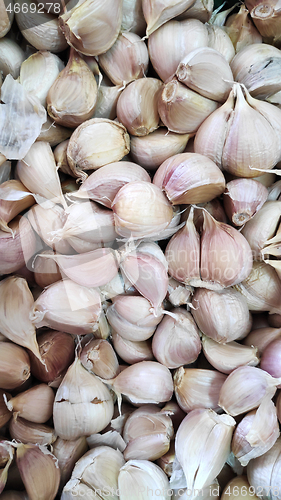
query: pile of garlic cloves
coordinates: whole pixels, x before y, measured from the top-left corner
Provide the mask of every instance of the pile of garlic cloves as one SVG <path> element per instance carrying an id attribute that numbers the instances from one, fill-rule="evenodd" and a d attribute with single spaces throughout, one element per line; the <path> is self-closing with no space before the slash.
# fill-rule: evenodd
<path id="1" fill-rule="evenodd" d="M 281 19 L 277 1 L 247 0 L 226 10 L 214 9 L 213 0 L 92 0 L 43 3 L 0 1 L 0 500 L 70 500 L 77 498 L 124 500 L 223 500 L 241 498 L 281 500 L 281 436 L 281 180 Z"/>

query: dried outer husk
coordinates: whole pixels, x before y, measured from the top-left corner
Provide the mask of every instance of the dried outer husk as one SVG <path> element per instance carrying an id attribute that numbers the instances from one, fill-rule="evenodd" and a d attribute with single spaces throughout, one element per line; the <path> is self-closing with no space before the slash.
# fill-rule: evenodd
<path id="1" fill-rule="evenodd" d="M 11 342 L 1 341 L 0 345 L 1 347 L 1 351 L 0 358 L 1 362 L 0 379 L 0 386 L 2 389 L 9 390 L 17 389 L 19 387 L 30 377 L 30 360 L 27 353 L 23 348 L 18 345 Z M 17 359 L 17 363 L 13 363 L 15 359 Z M 9 399 L 9 395 L 6 394 L 6 398 Z M 2 397 L 4 395 L 1 395 L 1 401 L 4 401 Z"/>
<path id="2" fill-rule="evenodd" d="M 209 337 L 202 335 L 202 348 L 206 358 L 212 366 L 221 372 L 228 374 L 230 373 L 239 366 L 249 365 L 250 366 L 257 366 L 260 360 L 258 354 L 258 349 L 252 341 L 250 344 L 244 345 L 234 341 L 223 344 L 217 342 Z M 245 344 L 249 334 L 244 341 Z"/>
<path id="3" fill-rule="evenodd" d="M 239 12 L 228 17 L 225 23 L 225 29 L 231 40 L 234 46 L 236 53 L 240 51 L 246 46 L 253 44 L 262 44 L 262 37 L 261 35 L 254 25 L 249 15 L 249 12 L 243 3 L 240 7 Z"/>
<path id="4" fill-rule="evenodd" d="M 77 358 L 69 368 L 56 394 L 53 413 L 54 427 L 57 435 L 63 439 L 69 440 L 73 440 L 83 436 L 87 436 L 101 431 L 108 425 L 113 415 L 113 410 L 114 406 L 112 397 L 106 385 L 98 379 L 95 375 L 88 372 L 82 365 L 79 359 Z"/>
<path id="5" fill-rule="evenodd" d="M 40 133 L 41 127 L 47 118 L 46 111 L 37 98 L 27 93 L 23 86 L 13 79 L 12 75 L 7 75 L 1 89 L 1 100 L 4 104 L 0 105 L 0 119 L 1 123 L 0 136 L 0 151 L 7 159 L 21 159 L 25 157 L 32 145 Z"/>
<path id="6" fill-rule="evenodd" d="M 4 78 L 9 74 L 15 79 L 19 76 L 20 68 L 25 58 L 25 54 L 21 47 L 12 39 L 7 37 L 3 38 L 0 38 L 0 70 Z M 5 5 L 3 0 L 2 0 L 0 8 L 1 16 L 1 23 L 4 16 L 11 14 L 7 10 L 2 18 L 2 4 Z M 2 77 L 1 81 L 0 88 L 2 83 Z M 10 5 L 13 5 L 12 1 Z"/>
<path id="7" fill-rule="evenodd" d="M 250 220 L 262 207 L 266 201 L 268 196 L 268 189 L 259 182 L 253 179 L 238 178 L 227 183 L 225 192 L 223 197 L 224 209 L 231 222 L 237 226 L 241 226 Z"/>
<path id="8" fill-rule="evenodd" d="M 271 491 L 270 497 L 274 500 L 278 500 L 280 485 L 280 463 L 281 441 L 280 436 L 276 441 L 272 448 L 261 456 L 251 460 L 247 467 L 247 475 L 249 483 L 254 491 L 259 493 L 259 498 L 268 499 L 268 491 Z"/>
<path id="9" fill-rule="evenodd" d="M 147 24 L 146 35 L 149 36 L 161 26 L 168 21 L 183 13 L 186 10 L 194 4 L 195 0 L 170 0 L 166 1 L 160 0 L 143 0 L 142 5 L 144 17 Z"/>
<path id="10" fill-rule="evenodd" d="M 60 27 L 69 45 L 70 45 L 83 54 L 91 56 L 96 56 L 108 51 L 114 43 L 120 31 L 122 19 L 122 0 L 87 0 L 77 4 L 70 10 L 61 15 L 59 19 Z"/>
<path id="11" fill-rule="evenodd" d="M 54 53 L 58 53 L 61 52 L 67 48 L 67 42 L 59 27 L 59 21 L 56 15 L 50 14 L 42 10 L 39 13 L 39 9 L 35 12 L 31 7 L 32 3 L 31 0 L 23 1 L 24 0 L 19 0 L 19 8 L 17 13 L 15 13 L 15 19 L 20 30 L 25 39 L 34 47 L 38 50 L 47 50 Z"/>
<path id="12" fill-rule="evenodd" d="M 59 493 L 61 493 L 64 486 L 70 478 L 75 464 L 88 450 L 88 446 L 85 435 L 81 437 L 71 441 L 60 439 L 62 438 L 58 437 L 53 445 L 53 453 L 57 459 L 61 474 Z"/>
<path id="13" fill-rule="evenodd" d="M 46 288 L 38 297 L 30 311 L 30 319 L 37 328 L 44 326 L 57 330 L 72 334 L 82 335 L 95 332 L 98 328 L 98 322 L 101 315 L 101 301 L 100 296 L 97 290 L 81 286 L 68 279 L 57 282 Z"/>
<path id="14" fill-rule="evenodd" d="M 0 38 L 4 37 L 7 34 L 11 27 L 13 21 L 14 15 L 14 10 L 10 8 L 10 11 L 7 10 L 6 5 L 4 0 L 1 0 L 0 5 L 0 16 L 1 20 L 0 27 Z M 11 4 L 13 5 L 12 1 Z"/>
<path id="15" fill-rule="evenodd" d="M 25 444 L 29 443 L 43 445 L 49 445 L 56 441 L 57 437 L 55 433 L 53 428 L 47 425 L 31 422 L 18 416 L 14 414 L 10 422 L 9 426 L 9 430 L 11 438 L 21 442 Z"/>
<path id="16" fill-rule="evenodd" d="M 45 423 L 51 418 L 53 409 L 54 397 L 55 399 L 54 390 L 46 384 L 38 384 L 23 392 L 21 392 L 13 397 L 6 403 L 8 409 L 18 416 L 35 423 Z"/>
<path id="17" fill-rule="evenodd" d="M 52 148 L 53 147 L 56 146 L 69 138 L 73 130 L 56 124 L 48 115 L 47 120 L 43 125 L 40 132 L 39 136 L 37 137 L 37 141 L 41 141 L 48 142 Z"/>
<path id="18" fill-rule="evenodd" d="M 69 166 L 75 177 L 81 178 L 84 182 L 88 176 L 83 170 L 94 170 L 107 164 L 121 160 L 130 150 L 130 139 L 125 127 L 121 124 L 108 119 L 94 118 L 90 120 L 87 120 L 75 129 L 70 139 L 67 150 L 67 159 Z"/>

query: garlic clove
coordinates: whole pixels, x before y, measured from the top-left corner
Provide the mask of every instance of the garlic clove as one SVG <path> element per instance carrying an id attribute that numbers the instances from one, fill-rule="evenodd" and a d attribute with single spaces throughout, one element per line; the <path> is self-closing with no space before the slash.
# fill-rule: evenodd
<path id="1" fill-rule="evenodd" d="M 71 49 L 69 59 L 67 65 L 59 74 L 49 89 L 47 97 L 47 110 L 49 115 L 57 123 L 66 127 L 75 128 L 86 120 L 91 119 L 96 105 L 98 88 L 94 75 L 82 57 L 73 49 Z"/>
<path id="2" fill-rule="evenodd" d="M 60 486 L 58 492 L 61 493 L 64 486 L 70 478 L 75 464 L 87 451 L 88 449 L 86 438 L 84 436 L 74 440 L 70 441 L 64 440 L 58 437 L 53 445 L 53 455 L 57 458 L 61 476 L 60 482 Z"/>
<path id="3" fill-rule="evenodd" d="M 38 253 L 33 263 L 34 277 L 35 281 L 39 287 L 44 288 L 56 282 L 61 280 L 62 278 L 59 268 L 55 261 L 41 257 Z M 49 254 L 54 252 L 51 249 L 41 253 L 44 255 L 45 253 Z"/>
<path id="4" fill-rule="evenodd" d="M 54 399 L 55 398 L 54 391 L 47 384 L 39 384 L 11 398 L 7 403 L 7 408 L 15 413 L 19 416 L 31 422 L 37 423 L 39 424 L 47 422 L 52 415 Z"/>
<path id="5" fill-rule="evenodd" d="M 14 11 L 10 12 L 7 11 L 6 8 L 5 2 L 2 0 L 0 4 L 1 26 L 0 24 L 0 36 L 1 38 L 5 36 L 9 31 L 11 27 L 13 21 L 14 15 Z"/>
<path id="6" fill-rule="evenodd" d="M 178 307 L 186 304 L 188 309 L 188 305 L 190 302 L 190 298 L 193 290 L 192 287 L 186 287 L 173 278 L 170 277 L 169 280 L 168 290 L 167 294 L 167 298 L 169 301 L 174 307 Z"/>
<path id="7" fill-rule="evenodd" d="M 251 2 L 247 1 L 246 4 L 250 11 L 250 15 L 255 25 L 260 33 L 264 38 L 265 42 L 270 43 L 274 45 L 280 46 L 280 18 L 278 2 L 274 1 L 269 3 L 261 1 L 257 2 Z"/>
<path id="8" fill-rule="evenodd" d="M 256 366 L 259 364 L 258 349 L 253 342 L 245 346 L 233 341 L 226 344 L 221 344 L 204 335 L 202 337 L 202 348 L 205 356 L 212 366 L 221 372 L 228 374 L 240 366 Z M 244 342 L 248 339 L 249 335 L 248 335 Z"/>
<path id="9" fill-rule="evenodd" d="M 249 483 L 254 491 L 259 493 L 259 499 L 261 496 L 265 497 L 269 488 L 273 490 L 278 491 L 280 487 L 280 478 L 279 474 L 280 460 L 280 451 L 281 441 L 280 436 L 276 441 L 272 448 L 261 456 L 254 459 L 250 461 L 247 467 L 247 475 Z M 277 498 L 275 494 L 273 494 L 273 498 Z"/>
<path id="10" fill-rule="evenodd" d="M 251 330 L 251 331 L 243 341 L 244 345 L 251 346 L 255 346 L 258 350 L 261 355 L 270 343 L 280 338 L 281 334 L 281 328 L 263 327 L 260 328 Z"/>
<path id="11" fill-rule="evenodd" d="M 148 404 L 140 407 L 132 412 L 128 417 L 125 423 L 123 431 L 123 438 L 127 444 L 137 438 L 143 436 L 154 434 L 158 434 L 159 432 L 166 433 L 168 437 L 173 437 L 173 429 L 171 419 L 169 415 L 169 411 L 165 411 L 159 410 L 158 406 L 152 404 Z"/>
<path id="12" fill-rule="evenodd" d="M 245 6 L 246 5 L 241 5 L 238 13 L 230 15 L 227 19 L 225 25 L 226 31 L 233 43 L 236 53 L 240 52 L 244 47 L 254 44 L 262 44 L 262 37 L 261 35 L 254 25 L 249 15 L 249 12 Z"/>
<path id="13" fill-rule="evenodd" d="M 66 140 L 60 141 L 56 146 L 54 150 L 54 156 L 56 163 L 57 166 L 60 171 L 68 175 L 72 176 L 72 172 L 70 168 L 69 167 L 67 160 L 67 149 L 69 141 L 67 138 Z"/>
<path id="14" fill-rule="evenodd" d="M 155 316 L 152 311 L 150 302 L 143 297 L 136 295 L 127 295 L 123 296 L 117 296 L 112 299 L 114 309 L 117 313 L 120 316 L 130 323 L 131 323 L 140 327 L 155 327 L 162 319 L 163 315 Z"/>
<path id="15" fill-rule="evenodd" d="M 113 415 L 113 400 L 111 395 L 105 384 L 94 375 L 86 371 L 77 357 L 74 362 L 69 368 L 56 394 L 54 404 L 53 415 L 55 431 L 60 438 L 68 440 L 73 440 L 83 436 L 87 436 L 101 431 L 108 425 Z"/>
<path id="16" fill-rule="evenodd" d="M 1 346 L 0 357 L 0 368 L 0 387 L 7 390 L 12 390 L 17 388 L 21 386 L 30 376 L 30 362 L 29 357 L 27 353 L 23 348 L 18 345 L 11 342 L 5 342 L 1 341 L 0 346 Z M 17 363 L 13 363 L 15 359 L 17 359 Z M 3 400 L 4 401 L 1 394 L 1 404 Z M 7 415 L 7 411 L 3 412 Z M 8 397 L 7 393 L 6 395 L 7 399 Z"/>
<path id="17" fill-rule="evenodd" d="M 9 180 L 0 184 L 0 226 L 1 230 L 8 232 L 12 232 L 8 225 L 11 220 L 21 212 L 33 205 L 35 201 L 33 197 L 26 188 L 20 181 L 16 180 Z"/>
<path id="18" fill-rule="evenodd" d="M 5 488 L 8 476 L 9 469 L 14 457 L 14 451 L 11 445 L 8 441 L 2 441 L 0 446 L 1 448 L 1 465 L 5 467 L 0 469 L 0 492 L 1 494 L 4 488 Z"/>
<path id="19" fill-rule="evenodd" d="M 86 181 L 87 175 L 83 170 L 95 170 L 107 164 L 121 160 L 130 150 L 130 140 L 125 127 L 121 124 L 112 120 L 97 118 L 92 118 L 91 120 L 87 120 L 76 128 L 70 139 L 67 150 L 67 159 L 69 166 L 72 171 L 74 176 Z"/>
<path id="20" fill-rule="evenodd" d="M 49 445 L 56 441 L 57 437 L 52 427 L 45 425 L 31 422 L 20 417 L 14 414 L 10 422 L 9 427 L 9 431 L 12 439 L 22 442 L 24 444 L 30 444 Z"/>
<path id="21" fill-rule="evenodd" d="M 170 447 L 168 451 L 157 460 L 157 463 L 169 478 L 172 476 L 173 468 L 173 464 L 175 460 L 175 446 L 174 441 L 173 439 L 170 443 Z"/>
<path id="22" fill-rule="evenodd" d="M 153 1 L 149 0 L 143 0 L 142 5 L 144 17 L 147 24 L 146 35 L 149 36 L 165 23 L 183 12 L 193 5 L 194 0 L 169 0 L 165 2 L 161 0 L 157 0 Z"/>
<path id="23" fill-rule="evenodd" d="M 107 340 L 101 339 L 92 339 L 84 346 L 79 357 L 83 366 L 89 371 L 104 379 L 110 379 L 115 377 L 119 369 L 119 365 L 117 357 L 114 350 L 111 345 Z"/>
<path id="24" fill-rule="evenodd" d="M 229 63 L 230 63 L 235 55 L 235 50 L 232 42 L 229 36 L 226 32 L 224 27 L 219 26 L 206 23 L 208 34 L 208 46 L 216 50 L 222 54 Z"/>
<path id="25" fill-rule="evenodd" d="M 86 55 L 95 56 L 107 52 L 114 43 L 120 31 L 122 18 L 122 0 L 99 0 L 98 2 L 91 0 L 84 2 L 78 2 L 78 4 L 74 4 L 73 8 L 61 15 L 59 21 L 61 30 L 65 37 L 68 43 L 78 51 Z"/>
<path id="26" fill-rule="evenodd" d="M 31 309 L 30 316 L 30 321 L 38 328 L 42 326 L 47 326 L 50 328 L 72 334 L 83 335 L 95 332 L 98 328 L 98 323 L 101 313 L 101 306 L 100 295 L 95 289 L 83 287 L 70 280 L 65 279 L 52 284 L 41 293 Z"/>
<path id="27" fill-rule="evenodd" d="M 11 417 L 11 414 L 7 407 L 5 402 L 4 395 L 5 395 L 6 400 L 9 400 L 12 396 L 4 390 L 2 389 L 0 389 L 0 428 L 4 427 L 9 421 Z"/>
<path id="28" fill-rule="evenodd" d="M 21 65 L 25 59 L 25 55 L 21 47 L 13 40 L 7 37 L 1 37 L 0 42 L 0 70 L 5 78 L 9 73 L 15 79 L 19 76 Z M 6 9 L 4 2 L 3 1 L 4 11 L 3 13 L 1 4 L 1 28 L 2 26 L 2 19 L 7 18 L 10 14 Z M 14 12 L 12 12 L 13 17 Z"/>
<path id="29" fill-rule="evenodd" d="M 143 361 L 152 361 L 154 358 L 153 354 L 150 340 L 138 341 L 131 341 L 124 338 L 113 330 L 112 333 L 112 340 L 114 348 L 116 352 L 126 363 L 131 364 L 137 363 Z"/>
<path id="30" fill-rule="evenodd" d="M 37 141 L 49 142 L 50 146 L 52 147 L 56 146 L 63 141 L 69 138 L 72 132 L 72 130 L 68 128 L 61 126 L 57 124 L 48 116 L 46 122 L 42 125 L 40 133 L 38 137 L 37 136 Z"/>
<path id="31" fill-rule="evenodd" d="M 16 461 L 23 482 L 30 500 L 38 500 L 39 498 L 43 500 L 54 500 L 58 490 L 60 478 L 60 473 L 56 459 L 52 453 L 45 447 L 31 444 L 24 444 L 20 443 L 16 445 Z"/>
<path id="32" fill-rule="evenodd" d="M 98 88 L 97 103 L 94 111 L 93 118 L 106 118 L 112 120 L 116 119 L 117 115 L 116 111 L 117 103 L 118 99 L 122 92 L 123 85 L 113 85 L 107 77 L 104 77 L 101 84 Z"/>
<path id="33" fill-rule="evenodd" d="M 236 179 L 227 183 L 225 192 L 223 198 L 224 208 L 229 219 L 237 226 L 241 226 L 250 220 L 262 207 L 267 200 L 268 192 L 265 186 L 253 179 L 247 179 L 244 178 L 240 179 Z"/>
<path id="34" fill-rule="evenodd" d="M 243 497 L 247 500 L 258 500 L 259 497 L 252 493 L 252 490 L 250 490 L 250 485 L 248 481 L 247 480 L 246 476 L 235 476 L 231 481 L 227 483 L 222 493 L 221 500 L 234 500 L 236 497 L 236 493 L 237 491 L 239 495 L 242 495 L 242 490 L 243 492 Z"/>
<path id="35" fill-rule="evenodd" d="M 169 449 L 170 443 L 170 439 L 166 435 L 159 432 L 156 436 L 155 434 L 144 436 L 139 437 L 129 442 L 126 447 L 124 451 L 124 457 L 127 461 L 132 459 L 141 460 L 149 460 L 154 461 L 158 459 L 166 453 Z"/>
<path id="36" fill-rule="evenodd" d="M 169 483 L 166 475 L 159 466 L 147 460 L 129 460 L 120 470 L 118 478 L 118 489 L 120 493 L 120 500 L 131 500 L 132 491 L 134 491 L 134 500 L 141 500 L 144 498 L 143 491 L 149 491 L 156 494 L 160 500 L 169 500 Z"/>
<path id="37" fill-rule="evenodd" d="M 143 15 L 142 6 L 142 0 L 123 0 L 123 7 L 122 9 L 123 15 L 122 19 L 121 32 L 130 31 L 139 35 L 140 36 L 144 36 L 146 27 L 146 23 Z"/>

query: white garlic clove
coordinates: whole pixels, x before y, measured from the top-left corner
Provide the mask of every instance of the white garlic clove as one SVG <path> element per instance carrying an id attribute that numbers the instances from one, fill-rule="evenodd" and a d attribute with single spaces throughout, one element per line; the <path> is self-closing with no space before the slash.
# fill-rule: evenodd
<path id="1" fill-rule="evenodd" d="M 280 477 L 279 473 L 281 444 L 281 438 L 279 437 L 271 449 L 261 456 L 251 460 L 247 467 L 247 475 L 249 483 L 254 491 L 259 492 L 259 497 L 266 497 L 268 489 L 279 492 L 280 486 Z M 273 495 L 274 500 L 278 498 L 278 493 Z"/>
<path id="2" fill-rule="evenodd" d="M 246 345 L 242 345 L 237 342 L 232 341 L 225 344 L 220 344 L 209 337 L 202 335 L 202 348 L 205 356 L 212 366 L 221 372 L 228 374 L 238 367 L 247 365 L 252 366 L 257 366 L 259 363 L 258 350 L 253 341 Z M 250 333 L 243 342 L 246 343 L 246 339 L 252 335 Z"/>
<path id="3" fill-rule="evenodd" d="M 169 0 L 164 2 L 161 0 L 143 0 L 142 5 L 144 17 L 147 23 L 146 35 L 149 36 L 161 26 L 168 21 L 172 19 L 186 10 L 194 4 L 194 0 Z"/>
<path id="4" fill-rule="evenodd" d="M 222 54 L 229 63 L 230 63 L 235 55 L 235 50 L 232 42 L 229 36 L 226 32 L 224 27 L 222 27 L 215 25 L 206 23 L 208 34 L 208 46 L 216 50 Z"/>
<path id="5" fill-rule="evenodd" d="M 7 37 L 1 37 L 0 42 L 0 69 L 4 78 L 9 74 L 16 79 L 19 75 L 21 66 L 25 59 L 25 55 L 21 47 L 13 40 Z M 4 1 L 1 4 L 1 28 L 2 26 L 2 19 L 7 18 L 10 14 L 6 9 Z M 2 12 L 2 4 L 4 5 L 4 12 Z M 12 17 L 14 13 L 12 10 Z"/>
<path id="6" fill-rule="evenodd" d="M 128 364 L 132 364 L 143 361 L 152 361 L 154 358 L 153 354 L 150 340 L 138 341 L 131 341 L 124 338 L 117 333 L 113 329 L 112 334 L 112 340 L 114 348 L 117 354 Z"/>
<path id="7" fill-rule="evenodd" d="M 147 460 L 129 460 L 120 470 L 118 478 L 118 489 L 120 493 L 120 500 L 130 500 L 132 497 L 132 491 L 134 491 L 134 500 L 142 500 L 144 497 L 143 492 L 149 491 L 156 494 L 160 500 L 169 500 L 169 483 L 166 475 L 159 466 Z"/>

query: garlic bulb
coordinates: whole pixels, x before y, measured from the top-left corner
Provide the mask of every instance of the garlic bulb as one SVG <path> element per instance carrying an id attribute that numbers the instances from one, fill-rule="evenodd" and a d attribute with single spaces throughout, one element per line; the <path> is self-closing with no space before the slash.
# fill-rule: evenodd
<path id="1" fill-rule="evenodd" d="M 281 147 L 278 134 L 281 121 L 281 110 L 268 103 L 262 102 L 252 98 L 246 89 L 235 82 L 226 102 L 206 119 L 200 127 L 196 135 L 194 145 L 195 152 L 205 155 L 214 161 L 218 166 L 239 177 L 255 177 L 259 171 L 273 168 L 280 158 L 281 154 Z M 255 123 L 259 123 L 258 130 Z"/>
<path id="2" fill-rule="evenodd" d="M 240 179 L 236 179 L 227 183 L 225 192 L 223 198 L 225 212 L 230 220 L 237 226 L 241 226 L 247 222 L 256 214 L 267 200 L 268 192 L 265 186 L 264 186 L 259 182 L 253 179 L 247 179 L 244 178 Z"/>
<path id="3" fill-rule="evenodd" d="M 142 5 L 144 17 L 147 23 L 146 35 L 149 36 L 165 23 L 183 12 L 193 5 L 194 0 L 168 0 L 164 2 L 161 0 L 143 0 Z"/>
<path id="4" fill-rule="evenodd" d="M 221 344 L 204 335 L 202 337 L 202 346 L 203 352 L 206 358 L 212 366 L 221 372 L 229 374 L 236 368 L 246 365 L 253 366 L 257 366 L 259 363 L 258 351 L 257 347 L 254 347 L 255 343 L 253 342 L 248 343 L 248 338 L 251 334 L 246 337 L 244 343 L 246 344 L 246 338 L 247 340 L 247 345 L 242 345 L 240 343 L 232 341 L 225 344 Z"/>
<path id="5" fill-rule="evenodd" d="M 122 18 L 122 0 L 87 0 L 74 6 L 71 10 L 65 12 L 59 19 L 61 29 L 66 38 L 67 42 L 78 51 L 85 55 L 96 56 L 109 50 L 114 43 L 120 31 Z"/>
<path id="6" fill-rule="evenodd" d="M 169 500 L 170 497 L 169 492 L 169 483 L 166 475 L 159 466 L 147 460 L 129 460 L 120 470 L 118 478 L 118 489 L 120 493 L 120 500 L 130 500 L 132 497 L 132 491 L 134 491 L 134 500 L 142 500 L 144 497 L 143 492 L 151 492 L 156 495 L 161 500 Z"/>
<path id="7" fill-rule="evenodd" d="M 57 435 L 63 439 L 72 440 L 76 439 L 81 436 L 85 436 L 99 432 L 105 428 L 109 423 L 113 415 L 113 400 L 110 393 L 105 384 L 98 379 L 95 375 L 89 373 L 82 365 L 79 359 L 77 358 L 69 368 L 56 394 L 55 399 L 53 413 L 54 425 Z"/>
<path id="8" fill-rule="evenodd" d="M 225 24 L 225 28 L 232 42 L 237 53 L 241 51 L 244 47 L 253 44 L 262 44 L 262 37 L 261 35 L 254 25 L 249 15 L 249 12 L 243 3 L 240 7 L 239 12 L 228 17 Z M 261 51 L 262 49 L 262 45 L 260 45 Z"/>

